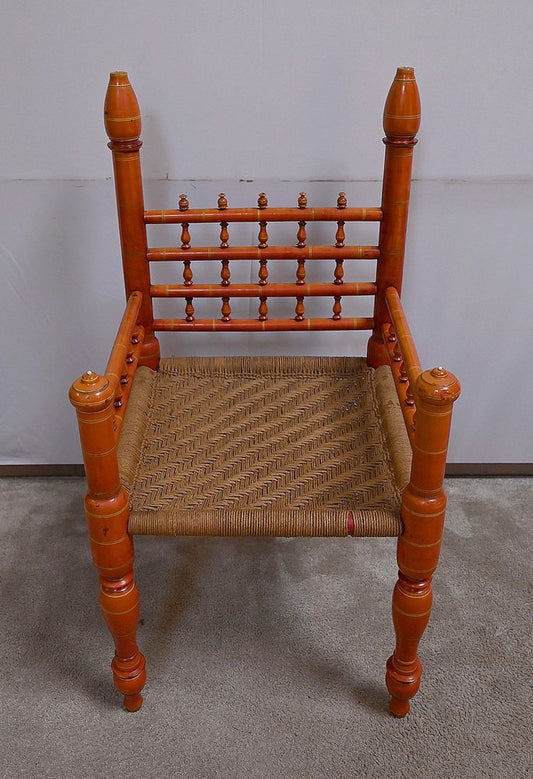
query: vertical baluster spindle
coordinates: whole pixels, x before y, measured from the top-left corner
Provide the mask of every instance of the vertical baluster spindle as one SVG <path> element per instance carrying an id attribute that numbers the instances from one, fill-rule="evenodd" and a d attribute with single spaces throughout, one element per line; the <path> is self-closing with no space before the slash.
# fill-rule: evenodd
<path id="1" fill-rule="evenodd" d="M 222 297 L 222 305 L 221 309 L 222 319 L 223 322 L 227 322 L 231 321 L 231 308 L 229 302 L 229 297 Z"/>
<path id="2" fill-rule="evenodd" d="M 342 219 L 337 222 L 336 241 L 335 245 L 338 249 L 344 247 L 345 239 L 345 234 L 344 227 L 345 223 Z M 341 284 L 343 279 L 344 272 L 342 259 L 336 259 L 336 266 L 334 275 L 335 277 L 334 283 Z M 346 197 L 344 192 L 340 192 L 337 201 L 337 209 L 346 209 L 347 203 Z"/>
<path id="3" fill-rule="evenodd" d="M 295 321 L 302 321 L 304 318 L 304 296 L 297 296 L 296 300 L 295 315 Z"/>
<path id="4" fill-rule="evenodd" d="M 259 313 L 259 317 L 258 317 L 260 321 L 266 321 L 268 318 L 268 314 L 267 297 L 260 297 Z"/>
<path id="5" fill-rule="evenodd" d="M 194 307 L 192 302 L 194 298 L 190 297 L 186 297 L 186 304 L 185 311 L 186 317 L 185 317 L 187 322 L 193 322 L 195 317 L 194 316 Z"/>
<path id="6" fill-rule="evenodd" d="M 189 223 L 183 222 L 181 230 L 181 248 L 185 250 L 190 248 L 190 242 Z M 189 259 L 183 261 L 184 268 L 183 272 L 184 284 L 190 286 L 192 282 L 193 275 Z M 179 200 L 178 207 L 180 211 L 187 211 L 189 208 L 189 202 L 186 195 L 182 194 Z"/>
<path id="7" fill-rule="evenodd" d="M 299 223 L 299 228 L 297 234 L 297 246 L 301 248 L 305 247 L 306 243 L 306 221 L 301 220 Z M 297 260 L 298 264 L 296 275 L 296 284 L 305 284 L 305 258 L 300 258 Z M 301 192 L 298 198 L 298 206 L 301 210 L 307 208 L 307 198 L 305 192 Z"/>
<path id="8" fill-rule="evenodd" d="M 220 234 L 220 248 L 224 249 L 228 248 L 229 239 L 228 226 L 228 221 L 221 221 L 220 224 L 221 229 Z M 221 262 L 222 267 L 221 270 L 221 284 L 227 287 L 230 283 L 230 279 L 229 260 L 224 258 Z M 220 193 L 217 204 L 219 210 L 226 210 L 228 203 L 224 193 Z"/>
<path id="9" fill-rule="evenodd" d="M 258 244 L 259 248 L 266 248 L 268 245 L 267 221 L 260 221 L 259 224 L 260 228 L 258 236 Z M 259 280 L 259 284 L 264 285 L 268 283 L 268 277 L 267 260 L 262 258 L 260 259 Z M 258 197 L 258 208 L 262 210 L 268 206 L 268 200 L 265 193 L 260 193 Z"/>

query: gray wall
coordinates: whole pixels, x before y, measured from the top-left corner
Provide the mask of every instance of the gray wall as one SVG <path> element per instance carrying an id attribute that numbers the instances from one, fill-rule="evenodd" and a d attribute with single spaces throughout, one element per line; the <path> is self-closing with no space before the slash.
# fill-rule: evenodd
<path id="1" fill-rule="evenodd" d="M 314 0 L 229 0 L 225 3 L 163 0 L 149 4 L 10 0 L 3 5 L 0 59 L 5 77 L 0 85 L 2 105 L 0 184 L 0 396 L 0 463 L 61 463 L 81 461 L 74 416 L 66 395 L 70 382 L 88 366 L 102 371 L 121 313 L 123 296 L 109 153 L 102 125 L 102 104 L 109 70 L 127 69 L 140 99 L 144 120 L 143 160 L 147 207 L 172 207 L 183 190 L 197 207 L 213 204 L 219 191 L 226 191 L 232 205 L 251 205 L 260 190 L 268 192 L 272 204 L 289 205 L 303 188 L 315 202 L 333 202 L 339 189 L 346 190 L 351 204 L 378 205 L 383 154 L 381 120 L 382 104 L 397 65 L 415 65 L 421 94 L 423 116 L 415 162 L 404 301 L 424 365 L 445 364 L 461 378 L 464 393 L 457 406 L 450 460 L 454 462 L 532 462 L 529 388 L 533 383 L 533 370 L 525 348 L 533 334 L 528 298 L 533 287 L 532 242 L 533 162 L 529 135 L 533 121 L 529 35 L 533 22 L 531 3 L 394 1 L 372 4 L 341 0 L 327 6 Z M 170 336 L 175 352 L 232 353 L 360 353 L 364 343 L 352 334 L 275 335 L 221 334 L 215 337 Z"/>

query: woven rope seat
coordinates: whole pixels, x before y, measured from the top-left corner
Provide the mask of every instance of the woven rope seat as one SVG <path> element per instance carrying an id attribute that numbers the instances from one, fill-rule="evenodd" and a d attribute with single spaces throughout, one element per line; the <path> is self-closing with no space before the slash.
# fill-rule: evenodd
<path id="1" fill-rule="evenodd" d="M 143 367 L 138 369 L 120 437 L 119 462 L 122 482 L 129 493 L 131 512 L 128 531 L 132 534 L 177 535 L 347 536 L 398 536 L 401 532 L 400 508 L 401 492 L 409 480 L 410 448 L 389 367 L 370 369 L 363 358 L 276 357 L 186 358 L 161 359 L 159 372 Z"/>

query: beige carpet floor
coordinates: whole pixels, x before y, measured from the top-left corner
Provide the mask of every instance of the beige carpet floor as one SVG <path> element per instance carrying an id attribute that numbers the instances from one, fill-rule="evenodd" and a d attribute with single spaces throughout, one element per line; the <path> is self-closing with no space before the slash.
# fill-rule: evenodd
<path id="1" fill-rule="evenodd" d="M 532 625 L 531 604 L 533 479 L 448 480 L 449 511 L 441 564 L 435 579 L 435 606 L 421 648 L 424 678 L 410 715 L 402 721 L 389 717 L 383 677 L 385 661 L 393 645 L 389 600 L 396 575 L 393 539 L 138 539 L 136 571 L 143 605 L 139 641 L 147 656 L 148 680 L 143 710 L 133 715 L 124 712 L 110 682 L 111 643 L 98 610 L 96 580 L 90 562 L 82 510 L 83 480 L 50 478 L 0 480 L 1 585 L 2 589 L 0 748 L 0 777 L 14 777 L 222 777 L 227 779 L 285 777 L 380 777 L 414 779 L 458 777 L 529 777 L 532 735 Z"/>

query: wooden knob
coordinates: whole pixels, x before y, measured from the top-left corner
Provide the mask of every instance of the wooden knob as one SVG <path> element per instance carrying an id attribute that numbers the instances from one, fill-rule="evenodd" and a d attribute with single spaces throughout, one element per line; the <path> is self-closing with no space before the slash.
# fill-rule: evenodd
<path id="1" fill-rule="evenodd" d="M 97 411 L 109 404 L 113 400 L 114 394 L 109 381 L 105 376 L 101 376 L 94 372 L 89 370 L 73 383 L 69 392 L 69 397 L 72 404 L 78 408 L 85 408 L 89 407 L 93 410 Z"/>
<path id="2" fill-rule="evenodd" d="M 416 388 L 417 394 L 423 401 L 432 405 L 441 406 L 448 405 L 456 401 L 460 394 L 461 389 L 459 381 L 454 374 L 441 367 L 437 367 L 433 369 L 424 371 L 419 377 L 417 381 Z"/>

